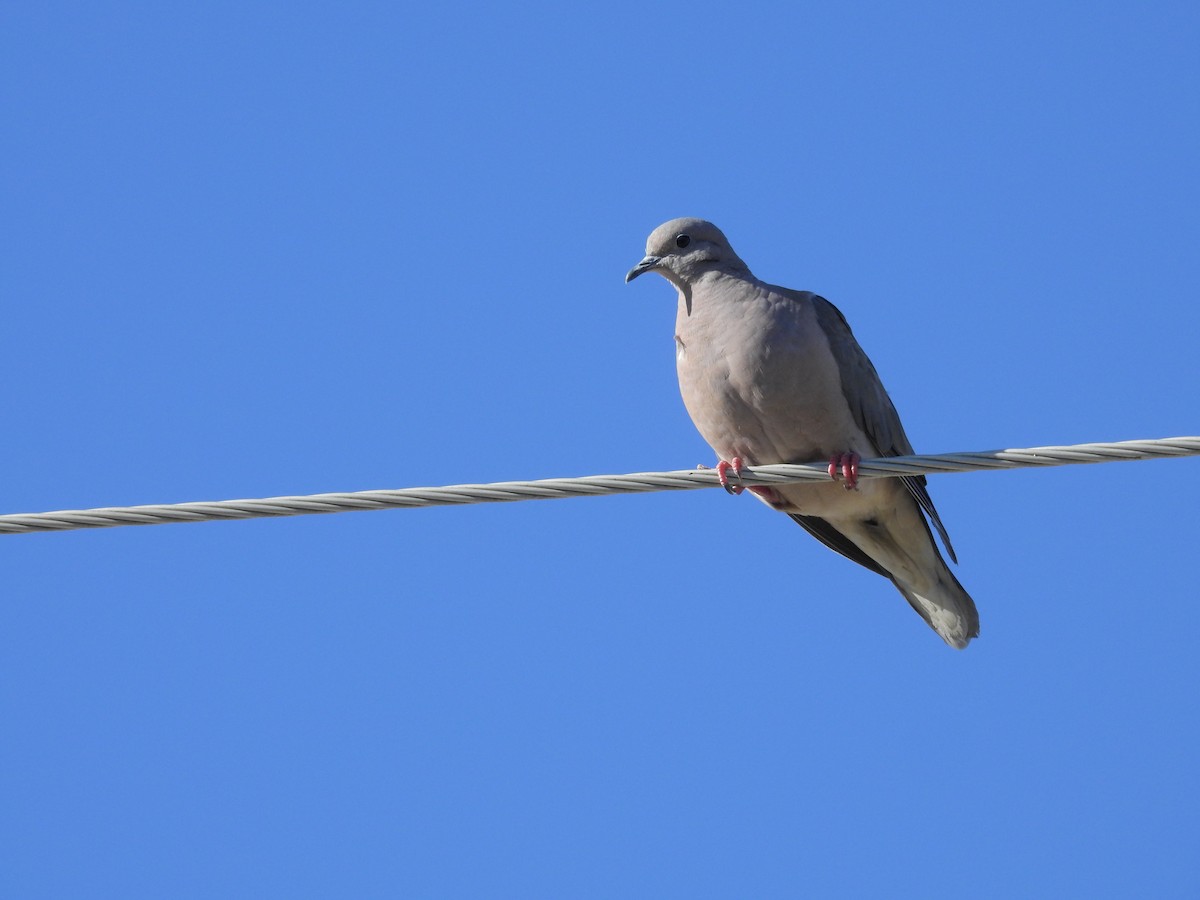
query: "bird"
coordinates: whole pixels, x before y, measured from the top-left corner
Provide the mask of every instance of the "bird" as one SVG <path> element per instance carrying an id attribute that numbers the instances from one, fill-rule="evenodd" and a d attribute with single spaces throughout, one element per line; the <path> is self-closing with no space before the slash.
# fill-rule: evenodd
<path id="1" fill-rule="evenodd" d="M 908 455 L 914 452 L 894 406 L 875 369 L 838 308 L 818 294 L 768 284 L 755 277 L 717 226 L 700 218 L 677 218 L 660 225 L 648 237 L 645 257 L 626 273 L 626 284 L 651 271 L 667 279 L 678 292 L 675 344 L 678 379 L 684 404 L 697 430 L 717 455 L 717 477 L 730 494 L 745 490 L 736 480 L 747 466 L 828 461 L 829 481 L 748 488 L 760 501 L 787 515 L 827 547 L 891 581 L 908 603 L 948 645 L 961 650 L 980 632 L 977 606 L 941 556 L 930 526 L 937 531 L 950 559 L 958 563 L 948 535 L 928 492 L 924 475 L 858 480 L 857 466 L 862 458 Z"/>

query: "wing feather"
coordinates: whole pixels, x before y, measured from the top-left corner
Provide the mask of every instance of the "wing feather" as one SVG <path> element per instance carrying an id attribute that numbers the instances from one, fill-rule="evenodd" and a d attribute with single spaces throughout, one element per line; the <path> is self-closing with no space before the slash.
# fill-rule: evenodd
<path id="1" fill-rule="evenodd" d="M 773 286 L 778 291 L 799 301 L 810 301 L 813 305 L 820 325 L 826 335 L 839 370 L 843 394 L 860 429 L 867 435 L 878 457 L 910 455 L 914 452 L 896 410 L 873 365 L 854 337 L 851 328 L 838 308 L 820 295 L 799 292 Z M 924 476 L 905 476 L 900 479 L 936 529 L 951 560 L 958 562 L 950 539 L 930 496 Z M 809 528 L 818 538 L 845 555 L 850 555 Z"/>

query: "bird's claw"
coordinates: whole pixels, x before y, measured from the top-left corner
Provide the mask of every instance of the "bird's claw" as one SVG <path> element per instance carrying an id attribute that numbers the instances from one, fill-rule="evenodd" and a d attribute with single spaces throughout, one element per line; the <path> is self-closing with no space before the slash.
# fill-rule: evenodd
<path id="1" fill-rule="evenodd" d="M 862 458 L 856 453 L 850 452 L 841 454 L 836 454 L 831 457 L 828 468 L 828 474 L 835 482 L 841 477 L 846 490 L 857 490 L 858 472 L 858 464 Z"/>
<path id="2" fill-rule="evenodd" d="M 731 471 L 740 482 L 743 463 L 740 457 L 735 457 L 730 461 L 720 460 L 716 468 L 720 484 L 730 495 L 740 495 L 746 488 L 740 484 L 731 484 L 727 473 Z"/>

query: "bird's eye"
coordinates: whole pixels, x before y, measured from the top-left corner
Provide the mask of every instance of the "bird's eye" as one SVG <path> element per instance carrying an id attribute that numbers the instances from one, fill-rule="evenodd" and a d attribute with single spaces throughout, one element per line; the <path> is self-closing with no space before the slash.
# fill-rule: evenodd
<path id="1" fill-rule="evenodd" d="M 675 238 L 675 243 L 678 248 L 685 248 L 690 245 L 691 239 L 689 235 L 681 233 Z"/>

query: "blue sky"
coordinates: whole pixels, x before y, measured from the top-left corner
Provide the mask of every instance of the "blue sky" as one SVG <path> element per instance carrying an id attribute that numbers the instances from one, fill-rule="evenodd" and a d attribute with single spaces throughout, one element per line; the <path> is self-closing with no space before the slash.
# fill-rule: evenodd
<path id="1" fill-rule="evenodd" d="M 714 219 L 760 278 L 824 294 L 843 310 L 888 386 L 919 452 L 1197 434 L 1200 12 L 1194 4 L 897 4 L 498 6 L 494 4 L 9 4 L 0 16 L 3 202 L 0 208 L 4 444 L 0 510 L 13 512 L 683 468 L 712 460 L 678 400 L 673 361 L 674 292 L 660 279 L 621 283 L 653 226 L 679 215 Z M 982 616 L 982 637 L 962 654 L 946 648 L 885 581 L 833 554 L 757 502 L 710 492 L 0 537 L 0 878 L 12 897 L 360 896 L 403 897 L 1196 896 L 1199 786 L 1195 763 L 1196 505 L 1200 460 L 933 477 L 930 483 Z"/>

